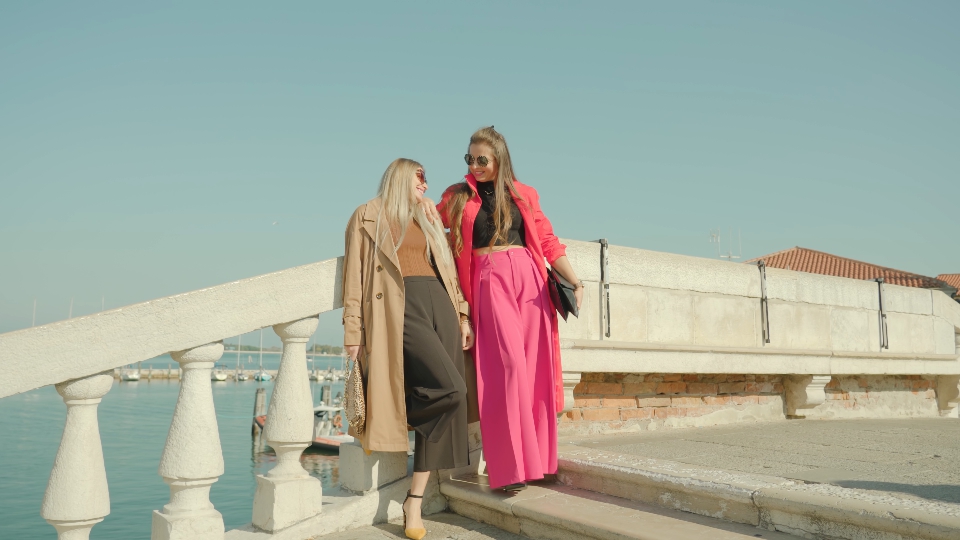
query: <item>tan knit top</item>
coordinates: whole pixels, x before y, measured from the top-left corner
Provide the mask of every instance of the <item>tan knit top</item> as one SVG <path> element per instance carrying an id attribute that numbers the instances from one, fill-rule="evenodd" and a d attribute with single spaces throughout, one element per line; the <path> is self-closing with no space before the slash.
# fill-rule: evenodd
<path id="1" fill-rule="evenodd" d="M 397 253 L 402 276 L 406 277 L 417 276 L 437 276 L 426 256 L 427 240 L 420 226 L 415 220 L 411 220 Z"/>

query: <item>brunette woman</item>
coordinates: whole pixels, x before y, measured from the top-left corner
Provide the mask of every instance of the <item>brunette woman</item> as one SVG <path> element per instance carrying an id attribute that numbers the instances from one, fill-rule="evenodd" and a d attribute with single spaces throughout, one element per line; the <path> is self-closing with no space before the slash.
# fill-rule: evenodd
<path id="1" fill-rule="evenodd" d="M 366 424 L 362 434 L 350 429 L 366 451 L 408 451 L 407 425 L 415 430 L 414 472 L 410 490 L 403 505 L 406 537 L 418 540 L 426 534 L 421 518 L 421 500 L 431 470 L 468 466 L 467 403 L 463 351 L 473 345 L 474 336 L 467 318 L 469 311 L 461 293 L 451 252 L 440 224 L 429 222 L 418 204 L 427 188 L 425 172 L 418 162 L 400 158 L 389 165 L 382 178 L 377 197 L 356 209 L 346 229 L 343 273 L 344 343 L 351 358 L 360 360 L 366 386 Z"/>
<path id="2" fill-rule="evenodd" d="M 490 487 L 513 491 L 523 489 L 527 482 L 557 471 L 557 412 L 564 407 L 557 316 L 546 287 L 547 275 L 544 259 L 575 286 L 578 307 L 582 300 L 583 288 L 565 254 L 565 248 L 553 233 L 551 224 L 541 210 L 537 190 L 516 180 L 506 140 L 491 126 L 473 133 L 465 159 L 469 170 L 464 182 L 448 187 L 437 207 L 444 225 L 450 229 L 450 239 L 456 259 L 457 270 L 466 300 L 470 304 L 477 342 L 474 350 L 482 437 Z"/>

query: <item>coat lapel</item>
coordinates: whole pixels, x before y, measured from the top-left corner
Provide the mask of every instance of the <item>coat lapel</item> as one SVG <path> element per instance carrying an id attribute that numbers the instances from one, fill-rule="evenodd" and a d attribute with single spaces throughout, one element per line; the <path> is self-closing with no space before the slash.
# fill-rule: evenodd
<path id="1" fill-rule="evenodd" d="M 375 242 L 377 231 L 377 225 L 376 221 L 380 210 L 380 198 L 368 201 L 366 209 L 362 218 L 362 226 L 370 238 L 371 242 Z M 400 264 L 391 244 L 376 243 L 377 247 L 396 268 L 399 273 L 400 270 Z"/>
<path id="2" fill-rule="evenodd" d="M 472 243 L 473 229 L 480 206 L 481 206 L 478 193 L 477 182 L 472 174 L 466 174 L 465 181 L 472 190 L 472 194 L 465 204 L 463 216 L 461 220 L 461 233 L 464 244 L 464 250 L 471 251 L 473 247 Z"/>

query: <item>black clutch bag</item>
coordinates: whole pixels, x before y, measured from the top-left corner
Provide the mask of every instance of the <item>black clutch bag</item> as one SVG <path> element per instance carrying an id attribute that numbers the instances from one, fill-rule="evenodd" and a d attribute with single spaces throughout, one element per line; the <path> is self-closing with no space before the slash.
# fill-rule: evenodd
<path id="1" fill-rule="evenodd" d="M 566 321 L 570 313 L 577 317 L 579 312 L 574 292 L 576 288 L 551 267 L 547 269 L 548 275 L 548 286 L 553 304 L 562 318 Z"/>

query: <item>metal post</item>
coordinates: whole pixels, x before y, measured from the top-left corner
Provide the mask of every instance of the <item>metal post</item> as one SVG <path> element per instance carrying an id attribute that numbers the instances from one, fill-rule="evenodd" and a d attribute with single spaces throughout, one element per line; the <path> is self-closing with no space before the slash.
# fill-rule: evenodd
<path id="1" fill-rule="evenodd" d="M 601 247 L 600 257 L 601 283 L 601 299 L 600 303 L 601 315 L 601 323 L 603 330 L 601 338 L 606 337 L 611 337 L 610 294 L 610 289 L 608 265 L 608 241 L 605 239 L 598 240 Z"/>
<path id="2" fill-rule="evenodd" d="M 766 344 L 770 343 L 770 329 L 768 305 L 768 301 L 766 287 L 765 260 L 761 260 L 756 263 L 760 272 L 761 282 L 761 319 L 763 338 L 763 343 Z"/>
<path id="3" fill-rule="evenodd" d="M 878 283 L 879 297 L 879 314 L 880 346 L 881 350 L 885 349 L 889 349 L 889 345 L 887 327 L 887 319 L 884 304 L 884 277 L 874 279 Z"/>

